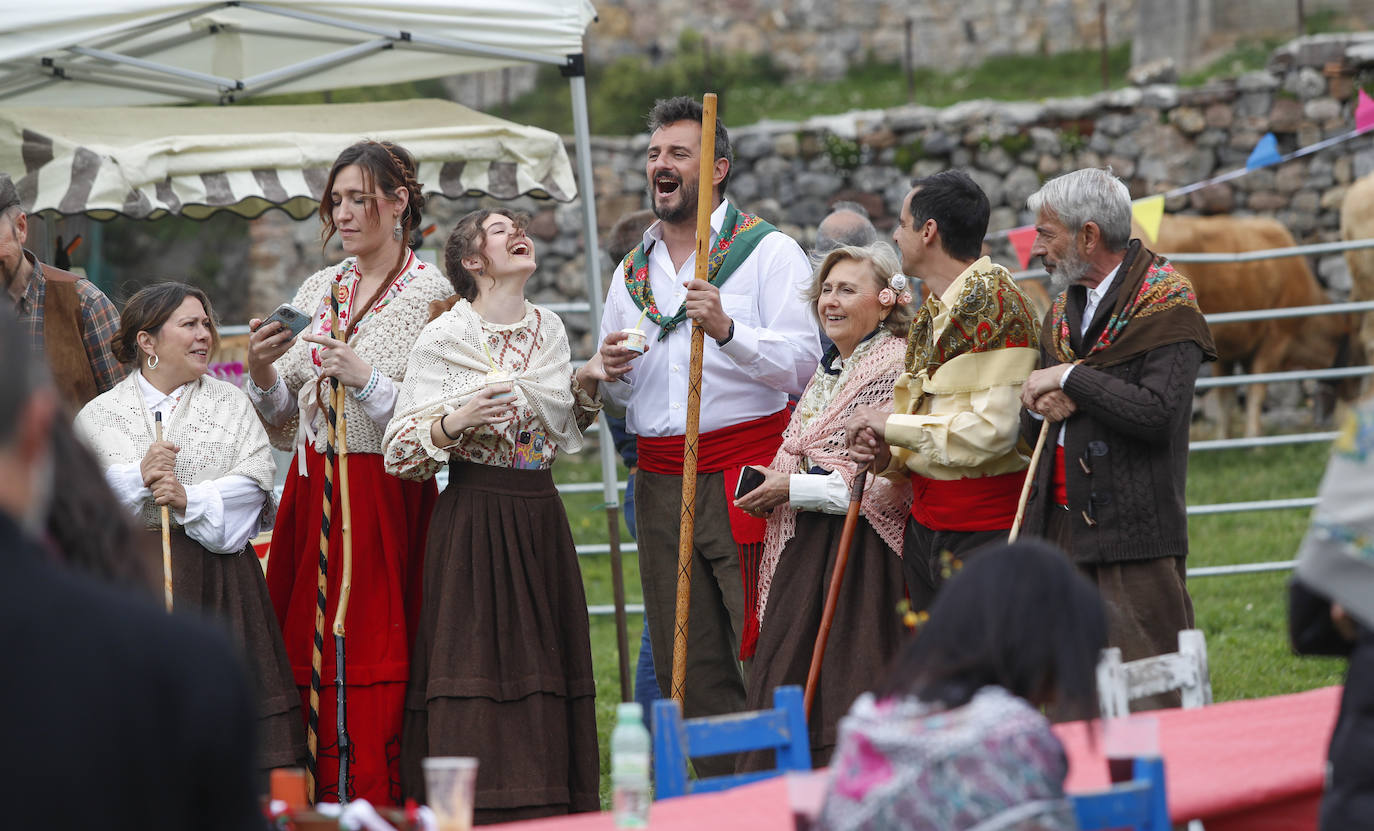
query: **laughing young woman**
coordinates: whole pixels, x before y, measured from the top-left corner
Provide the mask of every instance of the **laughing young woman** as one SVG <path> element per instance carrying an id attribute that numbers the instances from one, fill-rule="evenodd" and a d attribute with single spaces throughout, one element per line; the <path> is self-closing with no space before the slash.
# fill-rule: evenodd
<path id="1" fill-rule="evenodd" d="M 524 287 L 537 266 L 533 246 L 524 230 L 526 217 L 501 209 L 473 211 L 458 222 L 445 247 L 445 268 L 459 298 L 423 331 L 413 352 L 386 440 L 387 471 L 409 479 L 428 479 L 447 463 L 450 480 L 434 511 L 425 557 L 424 596 L 407 697 L 402 766 L 407 796 L 423 793 L 420 760 L 426 756 L 474 756 L 480 758 L 475 805 L 477 822 L 484 823 L 598 809 L 598 760 L 593 678 L 585 595 L 569 524 L 549 469 L 560 451 L 576 452 L 601 406 L 595 395 L 604 375 L 597 357 L 574 373 L 565 329 L 558 316 L 525 300 Z"/>
<path id="2" fill-rule="evenodd" d="M 151 568 L 161 576 L 160 507 L 170 508 L 174 610 L 179 613 L 202 613 L 220 621 L 243 653 L 257 697 L 259 770 L 300 764 L 305 754 L 304 729 L 288 661 L 258 559 L 249 540 L 271 524 L 276 505 L 271 492 L 276 471 L 265 434 L 247 398 L 232 384 L 207 376 L 208 359 L 218 339 L 209 302 L 202 290 L 170 281 L 141 289 L 126 303 L 111 347 L 117 361 L 138 366 L 124 380 L 86 405 L 75 420 L 75 431 L 95 454 L 117 499 L 148 528 L 149 545 L 144 546 L 158 561 Z M 155 413 L 162 414 L 164 438 L 156 440 Z"/>
<path id="3" fill-rule="evenodd" d="M 397 480 L 382 469 L 382 435 L 393 409 L 410 350 L 428 319 L 429 302 L 449 296 L 449 286 L 436 267 L 422 262 L 405 244 L 419 223 L 423 197 L 410 153 L 395 144 L 367 141 L 347 147 L 331 167 L 320 209 L 326 240 L 338 233 L 348 258 L 307 278 L 291 304 L 311 317 L 307 335 L 296 339 L 277 322 L 250 321 L 249 392 L 276 447 L 296 450 L 273 535 L 267 578 L 303 703 L 310 693 L 327 428 L 321 402 L 335 377 L 347 388 L 343 415 L 347 421 L 353 552 L 353 577 L 346 659 L 348 732 L 352 741 L 349 796 L 385 805 L 400 803 L 398 755 L 409 647 L 418 615 L 424 533 L 436 494 L 432 483 Z M 317 799 L 337 801 L 338 759 L 334 694 L 320 696 Z M 326 620 L 333 620 L 339 595 L 342 534 L 333 533 L 330 540 Z M 323 639 L 322 689 L 335 686 L 334 639 Z M 329 292 L 336 285 L 342 294 L 339 310 L 342 339 L 330 338 Z"/>

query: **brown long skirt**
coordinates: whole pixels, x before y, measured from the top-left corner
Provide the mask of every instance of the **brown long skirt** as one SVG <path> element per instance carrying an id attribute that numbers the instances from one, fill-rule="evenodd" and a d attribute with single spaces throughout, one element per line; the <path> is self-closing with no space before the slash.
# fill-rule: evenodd
<path id="1" fill-rule="evenodd" d="M 901 560 L 865 520 L 861 519 L 856 529 L 809 719 L 809 736 L 813 766 L 827 765 L 835 745 L 837 723 L 859 694 L 874 688 L 907 635 L 897 608 L 906 595 Z M 799 511 L 795 534 L 782 551 L 773 579 L 756 651 L 750 670 L 746 710 L 771 708 L 774 688 L 781 685 L 805 685 L 843 526 L 844 516 Z M 741 773 L 774 766 L 772 750 L 741 755 L 737 768 Z"/>
<path id="2" fill-rule="evenodd" d="M 251 544 L 238 554 L 216 554 L 178 530 L 171 534 L 174 612 L 183 613 L 197 611 L 223 627 L 240 651 L 248 670 L 257 706 L 257 767 L 263 771 L 277 767 L 305 765 L 306 749 L 303 720 L 289 662 L 259 560 Z M 162 574 L 161 547 L 159 542 L 145 547 L 158 557 L 155 573 Z M 154 539 L 160 537 L 160 530 L 149 529 Z"/>
<path id="3" fill-rule="evenodd" d="M 475 820 L 487 823 L 599 809 L 599 771 L 593 674 L 585 593 L 567 518 L 549 470 L 515 470 L 457 461 L 450 465 L 449 485 L 440 496 L 428 532 L 420 622 L 412 655 L 402 739 L 402 785 L 407 796 L 424 797 L 421 759 L 426 756 L 473 756 L 479 758 Z"/>

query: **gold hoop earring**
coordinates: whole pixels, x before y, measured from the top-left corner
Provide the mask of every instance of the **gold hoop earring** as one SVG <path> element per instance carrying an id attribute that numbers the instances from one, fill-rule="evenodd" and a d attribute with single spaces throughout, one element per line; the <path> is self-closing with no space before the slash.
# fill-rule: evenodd
<path id="1" fill-rule="evenodd" d="M 155 354 L 150 356 L 147 360 L 147 366 L 149 370 L 155 370 L 159 363 L 159 357 Z"/>

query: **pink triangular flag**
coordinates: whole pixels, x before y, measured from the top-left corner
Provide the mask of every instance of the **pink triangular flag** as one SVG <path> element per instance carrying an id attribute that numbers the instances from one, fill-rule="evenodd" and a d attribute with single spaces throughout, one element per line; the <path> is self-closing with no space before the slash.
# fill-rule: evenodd
<path id="1" fill-rule="evenodd" d="M 1024 269 L 1028 267 L 1036 234 L 1035 225 L 1029 225 L 1012 229 L 1008 232 L 1008 236 L 1017 256 L 1021 268 Z"/>
<path id="2" fill-rule="evenodd" d="M 1362 132 L 1374 128 L 1374 100 L 1361 88 L 1358 92 L 1357 105 L 1355 113 L 1355 131 Z"/>

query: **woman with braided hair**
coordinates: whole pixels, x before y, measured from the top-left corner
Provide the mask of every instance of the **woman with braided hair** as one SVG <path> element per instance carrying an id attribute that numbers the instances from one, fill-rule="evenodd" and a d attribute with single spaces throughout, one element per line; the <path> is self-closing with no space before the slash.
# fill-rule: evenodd
<path id="1" fill-rule="evenodd" d="M 912 296 L 894 250 L 885 241 L 862 247 L 845 246 L 829 251 L 817 270 L 806 299 L 833 345 L 826 351 L 796 407 L 771 465 L 761 470 L 764 483 L 738 499 L 735 505 L 756 516 L 768 516 L 754 614 L 746 622 L 740 656 L 750 660 L 746 710 L 769 708 L 775 686 L 805 683 L 858 466 L 845 451 L 845 422 L 861 405 L 891 411 L 894 383 L 903 368 L 906 329 L 913 315 Z M 858 695 L 871 688 L 900 645 L 904 631 L 897 608 L 905 593 L 901 561 L 903 531 L 912 497 L 908 482 L 869 476 L 861 502 L 862 521 L 857 528 L 809 720 L 813 763 L 825 766 L 836 743 L 836 725 Z M 743 754 L 737 763 L 741 771 L 761 769 L 771 763 L 771 752 Z"/>
<path id="2" fill-rule="evenodd" d="M 598 809 L 598 758 L 593 676 L 583 583 L 569 523 L 549 469 L 559 453 L 580 450 L 585 430 L 599 413 L 598 383 L 606 379 L 599 356 L 573 371 L 567 334 L 558 315 L 525 300 L 525 286 L 536 267 L 534 246 L 524 232 L 527 217 L 500 209 L 475 211 L 460 219 L 445 247 L 445 266 L 458 298 L 424 330 L 415 346 L 385 443 L 386 468 L 402 477 L 425 480 L 446 464 L 450 475 L 433 516 L 425 558 L 424 595 L 406 706 L 402 772 L 407 797 L 422 794 L 421 759 L 426 756 L 478 756 L 475 819 L 482 824 Z"/>
<path id="3" fill-rule="evenodd" d="M 411 348 L 429 318 L 429 302 L 447 297 L 452 289 L 437 268 L 421 261 L 405 244 L 418 225 L 424 200 L 411 155 L 399 145 L 366 140 L 344 149 L 330 170 L 319 208 L 325 243 L 337 233 L 348 258 L 307 278 L 291 304 L 312 317 L 306 335 L 296 338 L 278 322 L 249 321 L 248 391 L 275 447 L 296 450 L 273 533 L 267 580 L 299 691 L 307 709 L 311 679 L 327 432 L 322 402 L 334 377 L 346 388 L 343 418 L 347 420 L 353 562 L 346 675 L 349 734 L 352 742 L 349 796 L 385 805 L 399 803 L 399 749 L 404 693 L 421 594 L 420 585 L 425 534 L 436 493 L 432 482 L 403 481 L 385 473 L 381 456 L 383 431 L 392 414 Z M 337 800 L 338 756 L 334 695 L 320 695 L 317 799 Z M 339 593 L 342 534 L 330 534 L 326 620 L 333 620 Z M 325 637 L 320 688 L 329 690 L 336 680 L 333 642 Z M 340 339 L 330 337 L 330 291 L 338 287 Z M 337 495 L 332 517 L 341 516 Z"/>

